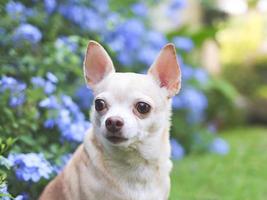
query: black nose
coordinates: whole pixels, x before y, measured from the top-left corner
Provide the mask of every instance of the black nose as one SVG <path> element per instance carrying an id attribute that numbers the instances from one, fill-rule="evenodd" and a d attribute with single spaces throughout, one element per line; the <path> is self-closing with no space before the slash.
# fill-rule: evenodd
<path id="1" fill-rule="evenodd" d="M 108 117 L 110 118 L 106 119 L 105 123 L 107 130 L 113 133 L 119 132 L 122 128 L 124 124 L 124 122 L 122 118 L 117 116 L 112 116 L 114 117 Z"/>

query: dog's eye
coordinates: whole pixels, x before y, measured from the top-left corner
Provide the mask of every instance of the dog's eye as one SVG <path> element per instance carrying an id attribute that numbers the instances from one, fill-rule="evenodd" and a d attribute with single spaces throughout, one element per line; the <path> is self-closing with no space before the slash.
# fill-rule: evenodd
<path id="1" fill-rule="evenodd" d="M 151 109 L 151 106 L 148 104 L 144 102 L 139 102 L 136 104 L 136 108 L 139 113 L 144 114 L 148 113 Z"/>
<path id="2" fill-rule="evenodd" d="M 96 99 L 95 102 L 95 110 L 99 112 L 102 111 L 107 107 L 105 101 L 102 99 Z"/>

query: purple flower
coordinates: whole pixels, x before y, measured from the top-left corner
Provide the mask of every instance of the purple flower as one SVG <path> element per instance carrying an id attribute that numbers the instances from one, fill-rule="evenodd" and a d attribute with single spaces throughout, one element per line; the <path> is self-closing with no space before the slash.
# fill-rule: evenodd
<path id="1" fill-rule="evenodd" d="M 174 36 L 173 41 L 176 47 L 187 52 L 191 51 L 194 47 L 194 45 L 193 41 L 189 38 L 185 37 L 182 37 L 178 36 L 180 37 L 175 37 Z"/>
<path id="2" fill-rule="evenodd" d="M 13 38 L 15 41 L 27 41 L 33 44 L 35 44 L 39 42 L 42 38 L 42 34 L 38 28 L 30 24 L 22 24 L 17 28 L 16 28 L 14 33 Z"/>
<path id="3" fill-rule="evenodd" d="M 26 154 L 11 154 L 7 157 L 12 164 L 13 168 L 15 171 L 16 175 L 19 180 L 37 182 L 42 178 L 48 179 L 53 171 L 51 166 L 49 162 L 45 159 L 43 154 L 30 153 Z"/>
<path id="4" fill-rule="evenodd" d="M 229 146 L 228 144 L 224 139 L 220 138 L 215 138 L 213 142 L 211 144 L 209 148 L 210 151 L 214 153 L 216 153 L 222 155 L 226 155 L 229 151 Z"/>
<path id="5" fill-rule="evenodd" d="M 185 154 L 184 148 L 182 147 L 180 143 L 177 142 L 177 140 L 173 139 L 170 140 L 171 146 L 171 155 L 173 159 L 178 160 L 183 158 Z"/>

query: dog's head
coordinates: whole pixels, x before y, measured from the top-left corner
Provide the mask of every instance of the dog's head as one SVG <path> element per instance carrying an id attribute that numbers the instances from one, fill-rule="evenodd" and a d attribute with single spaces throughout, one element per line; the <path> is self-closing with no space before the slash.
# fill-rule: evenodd
<path id="1" fill-rule="evenodd" d="M 94 96 L 94 102 L 91 113 L 91 119 L 95 133 L 99 139 L 103 142 L 113 146 L 123 146 L 127 147 L 143 141 L 149 137 L 156 137 L 165 130 L 169 128 L 169 120 L 171 112 L 171 97 L 175 95 L 179 91 L 181 82 L 181 76 L 180 69 L 177 62 L 175 49 L 172 44 L 168 44 L 162 49 L 146 75 L 131 73 L 116 73 L 111 59 L 102 46 L 94 41 L 90 41 L 88 45 L 87 51 L 84 62 L 84 75 L 88 86 L 93 90 Z"/>

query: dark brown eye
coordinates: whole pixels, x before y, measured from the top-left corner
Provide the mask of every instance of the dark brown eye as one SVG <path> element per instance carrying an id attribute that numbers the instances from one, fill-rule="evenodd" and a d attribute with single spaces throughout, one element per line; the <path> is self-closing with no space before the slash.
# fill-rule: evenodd
<path id="1" fill-rule="evenodd" d="M 142 114 L 146 114 L 151 110 L 151 106 L 148 104 L 144 102 L 139 102 L 136 104 L 136 108 L 138 112 Z"/>
<path id="2" fill-rule="evenodd" d="M 102 99 L 96 99 L 95 102 L 95 110 L 99 112 L 102 111 L 107 107 L 105 101 Z"/>

